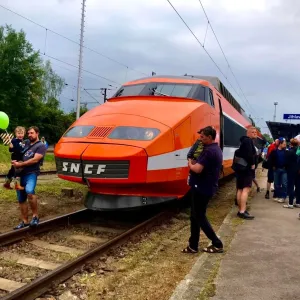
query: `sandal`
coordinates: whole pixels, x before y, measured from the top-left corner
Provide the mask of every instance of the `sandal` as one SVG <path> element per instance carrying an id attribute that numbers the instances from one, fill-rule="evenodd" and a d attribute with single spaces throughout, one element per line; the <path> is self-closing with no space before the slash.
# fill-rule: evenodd
<path id="1" fill-rule="evenodd" d="M 197 253 L 199 252 L 195 250 L 194 250 L 191 248 L 189 247 L 191 246 L 188 246 L 181 251 L 183 253 L 194 253 L 192 254 Z"/>
<path id="2" fill-rule="evenodd" d="M 211 253 L 223 253 L 224 251 L 224 249 L 222 248 L 218 248 L 212 245 L 210 245 L 210 246 L 203 249 L 204 252 Z"/>

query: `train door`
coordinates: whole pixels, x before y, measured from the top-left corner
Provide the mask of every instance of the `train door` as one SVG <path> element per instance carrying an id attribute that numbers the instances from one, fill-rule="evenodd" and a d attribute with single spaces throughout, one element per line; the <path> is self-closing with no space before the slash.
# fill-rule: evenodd
<path id="1" fill-rule="evenodd" d="M 184 121 L 174 129 L 174 136 L 175 154 L 176 160 L 180 160 L 179 161 L 183 160 L 187 161 L 187 153 L 186 149 L 190 147 L 192 147 L 191 146 L 193 142 L 192 137 L 191 123 L 191 119 L 190 117 Z"/>
<path id="2" fill-rule="evenodd" d="M 219 143 L 221 139 L 220 132 L 219 114 L 217 108 L 219 104 L 215 99 L 214 95 L 211 89 L 209 89 L 209 98 L 208 96 L 209 102 L 210 107 L 211 105 L 210 114 L 210 120 L 211 124 L 210 125 L 214 127 L 216 129 L 217 133 L 216 142 L 218 142 Z"/>
<path id="3" fill-rule="evenodd" d="M 188 172 L 187 163 L 187 154 L 190 148 L 193 143 L 193 133 L 191 127 L 191 118 L 189 117 L 174 129 L 174 136 L 175 156 L 176 166 L 177 166 L 176 170 L 175 179 L 180 179 L 184 177 L 187 177 Z"/>
<path id="4" fill-rule="evenodd" d="M 220 122 L 220 147 L 222 150 L 223 152 L 224 144 L 224 117 L 221 103 L 221 99 L 218 97 L 219 108 Z"/>

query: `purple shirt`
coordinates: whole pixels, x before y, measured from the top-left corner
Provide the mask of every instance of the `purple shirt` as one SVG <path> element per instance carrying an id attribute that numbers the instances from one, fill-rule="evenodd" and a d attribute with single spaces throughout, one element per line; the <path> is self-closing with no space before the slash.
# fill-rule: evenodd
<path id="1" fill-rule="evenodd" d="M 203 150 L 196 162 L 204 166 L 204 168 L 200 174 L 192 172 L 190 180 L 190 184 L 191 188 L 196 189 L 201 193 L 208 196 L 213 196 L 217 191 L 220 172 L 222 166 L 223 158 L 222 150 L 220 148 L 217 143 L 213 143 L 209 145 L 204 145 Z"/>
<path id="2" fill-rule="evenodd" d="M 23 159 L 24 162 L 32 158 L 33 158 L 36 153 L 43 155 L 43 158 L 37 163 L 24 167 L 24 168 L 21 173 L 22 176 L 26 175 L 30 173 L 34 173 L 39 174 L 40 170 L 40 166 L 43 161 L 46 151 L 47 150 L 44 144 L 40 141 L 39 141 L 34 144 L 35 145 L 30 145 L 30 144 L 26 147 L 24 152 Z"/>

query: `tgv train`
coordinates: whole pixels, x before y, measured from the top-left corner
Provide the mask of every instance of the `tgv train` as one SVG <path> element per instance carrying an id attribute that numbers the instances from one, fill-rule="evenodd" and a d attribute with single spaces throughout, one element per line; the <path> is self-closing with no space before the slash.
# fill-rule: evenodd
<path id="1" fill-rule="evenodd" d="M 241 136 L 246 134 L 246 127 L 254 125 L 241 107 L 218 78 L 205 76 L 186 76 L 155 76 L 136 80 L 123 84 L 114 95 L 105 103 L 87 112 L 70 127 L 61 138 L 55 148 L 55 154 L 58 176 L 63 179 L 88 185 L 89 190 L 85 202 L 86 207 L 93 210 L 107 210 L 136 208 L 142 206 L 156 204 L 181 198 L 188 192 L 187 177 L 189 171 L 187 165 L 187 153 L 198 137 L 197 131 L 202 128 L 209 125 L 213 126 L 217 132 L 216 139 L 223 151 L 223 168 L 221 177 L 227 176 L 233 172 L 231 166 L 234 152 L 239 146 Z M 255 143 L 258 150 L 264 146 L 264 140 L 260 132 Z"/>

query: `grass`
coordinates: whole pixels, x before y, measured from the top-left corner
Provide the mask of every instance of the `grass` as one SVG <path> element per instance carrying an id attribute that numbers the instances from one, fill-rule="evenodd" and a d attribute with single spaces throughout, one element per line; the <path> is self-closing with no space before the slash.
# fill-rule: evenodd
<path id="1" fill-rule="evenodd" d="M 71 182 L 62 180 L 58 180 L 54 181 L 50 181 L 46 183 L 39 184 L 39 180 L 38 182 L 36 190 L 36 194 L 41 197 L 42 196 L 46 197 L 49 196 L 59 197 L 61 194 L 61 188 L 73 188 L 75 192 L 76 191 L 80 191 L 84 193 L 87 191 L 87 187 L 83 185 L 76 183 Z M 14 190 L 7 190 L 3 188 L 0 188 L 0 199 L 6 201 L 12 202 L 16 202 L 16 191 Z"/>
<path id="2" fill-rule="evenodd" d="M 8 146 L 0 145 L 0 174 L 6 174 L 10 168 L 11 166 L 11 154 L 8 149 Z M 53 153 L 46 153 L 43 166 L 41 168 L 42 171 L 45 171 L 56 170 L 55 158 Z"/>

